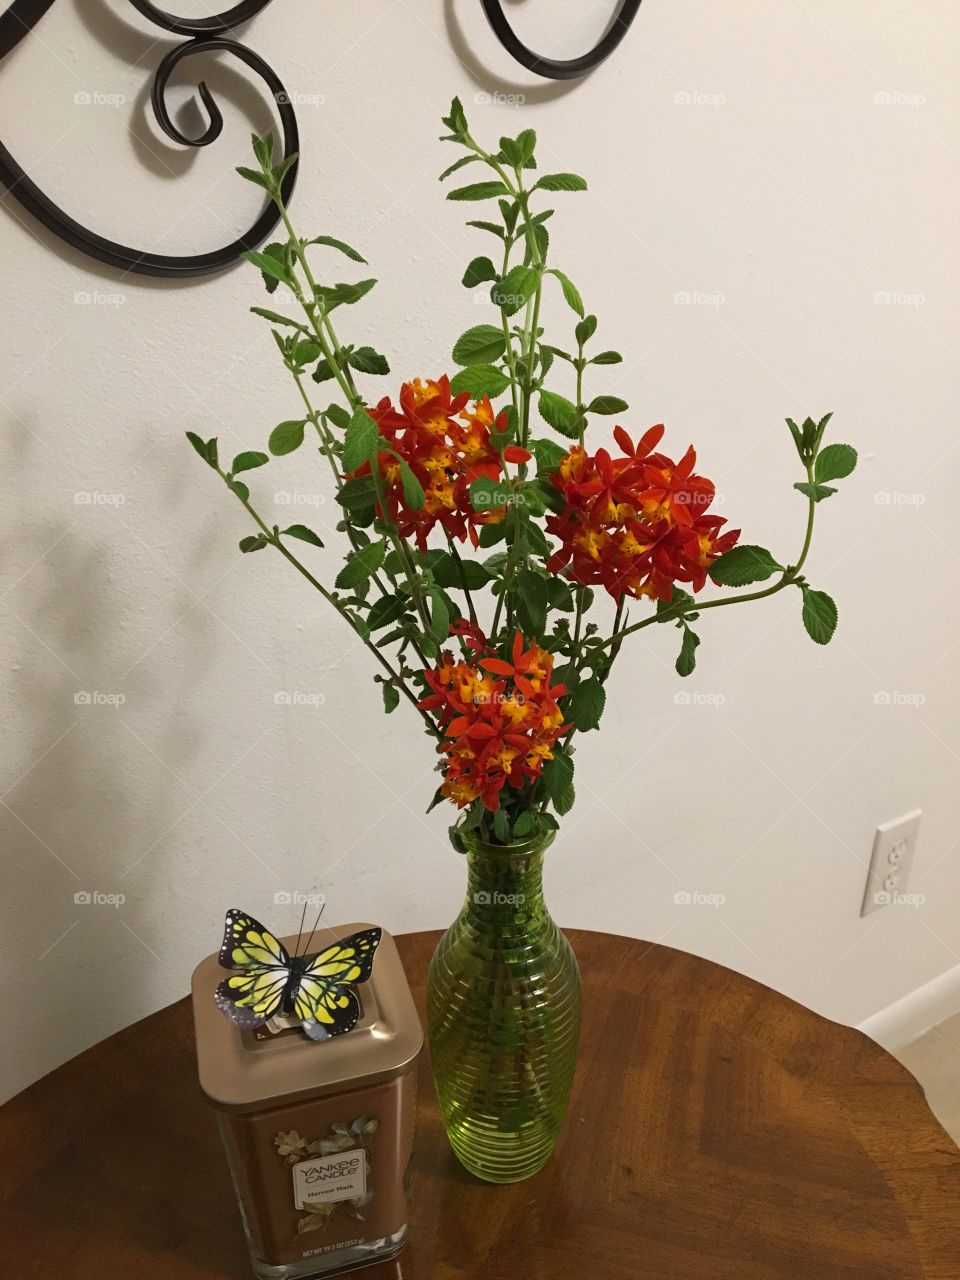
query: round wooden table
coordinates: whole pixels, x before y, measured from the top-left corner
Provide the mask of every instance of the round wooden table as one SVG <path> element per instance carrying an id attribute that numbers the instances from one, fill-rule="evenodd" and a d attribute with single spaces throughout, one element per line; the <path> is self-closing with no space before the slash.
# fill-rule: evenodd
<path id="1" fill-rule="evenodd" d="M 531 1181 L 503 1188 L 480 1183 L 463 1171 L 445 1142 L 425 1054 L 420 1092 L 411 1241 L 399 1259 L 365 1269 L 365 1280 L 947 1280 L 960 1279 L 960 1152 L 930 1114 L 918 1083 L 895 1060 L 859 1032 L 831 1023 L 757 983 L 703 959 L 630 939 L 572 931 L 585 982 L 581 1061 L 564 1132 L 551 1162 Z M 184 999 L 90 1049 L 17 1096 L 0 1110 L 0 1237 L 9 1275 L 77 1280 L 242 1280 L 250 1274 L 240 1222 L 212 1114 L 196 1085 L 190 1006 Z M 428 961 L 439 934 L 423 933 L 396 939 L 421 1009 Z"/>

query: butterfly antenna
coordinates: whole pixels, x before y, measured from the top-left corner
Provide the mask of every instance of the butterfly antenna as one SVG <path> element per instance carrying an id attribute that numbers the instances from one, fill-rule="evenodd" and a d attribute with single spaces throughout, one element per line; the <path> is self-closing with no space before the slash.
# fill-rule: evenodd
<path id="1" fill-rule="evenodd" d="M 309 947 L 316 932 L 321 917 L 325 908 L 326 903 L 324 902 L 321 906 L 312 930 L 307 941 L 303 954 L 305 957 L 309 952 Z"/>
<path id="2" fill-rule="evenodd" d="M 294 957 L 298 956 L 300 943 L 303 936 L 303 930 L 305 919 L 306 907 L 307 903 L 305 898 L 302 911 L 300 924 L 298 930 L 296 948 L 295 946 Z"/>

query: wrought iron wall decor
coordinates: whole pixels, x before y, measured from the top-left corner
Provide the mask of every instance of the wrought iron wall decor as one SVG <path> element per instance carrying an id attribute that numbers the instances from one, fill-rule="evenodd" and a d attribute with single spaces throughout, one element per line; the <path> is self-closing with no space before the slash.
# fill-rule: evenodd
<path id="1" fill-rule="evenodd" d="M 173 123 L 164 99 L 169 79 L 181 62 L 203 52 L 227 52 L 245 63 L 264 81 L 277 107 L 281 123 L 284 160 L 300 149 L 296 115 L 279 77 L 259 54 L 231 37 L 231 33 L 265 9 L 273 0 L 241 0 L 228 10 L 205 18 L 184 18 L 162 11 L 149 0 L 128 0 L 140 14 L 164 30 L 185 38 L 162 58 L 155 73 L 151 93 L 153 112 L 162 131 L 183 146 L 207 146 L 220 136 L 224 119 L 205 81 L 199 81 L 196 89 L 210 121 L 200 136 L 191 139 Z M 135 249 L 105 238 L 76 221 L 43 192 L 0 141 L 0 182 L 22 207 L 67 244 L 108 265 L 129 272 L 160 277 L 184 278 L 214 273 L 235 263 L 243 252 L 263 242 L 280 220 L 274 206 L 267 206 L 246 233 L 219 249 L 193 255 L 166 255 Z M 500 0 L 480 0 L 493 32 L 513 57 L 532 72 L 551 79 L 572 79 L 594 69 L 616 49 L 636 16 L 641 0 L 624 0 L 606 33 L 591 51 L 575 59 L 561 61 L 537 55 L 518 38 L 504 15 Z M 56 0 L 13 0 L 0 16 L 0 60 L 10 53 L 37 24 Z M 292 164 L 281 187 L 288 202 L 295 186 L 298 165 Z"/>
<path id="2" fill-rule="evenodd" d="M 497 37 L 510 54 L 529 70 L 546 78 L 561 80 L 576 78 L 592 70 L 613 53 L 629 30 L 639 9 L 642 0 L 621 0 L 620 6 L 605 34 L 592 50 L 574 59 L 556 60 L 536 54 L 517 37 L 503 11 L 501 0 L 481 0 L 485 14 Z"/>

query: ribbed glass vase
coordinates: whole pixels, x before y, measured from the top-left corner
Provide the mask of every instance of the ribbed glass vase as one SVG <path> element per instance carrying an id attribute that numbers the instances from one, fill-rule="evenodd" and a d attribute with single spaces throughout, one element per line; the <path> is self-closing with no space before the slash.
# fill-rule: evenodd
<path id="1" fill-rule="evenodd" d="M 507 846 L 486 844 L 473 832 L 453 830 L 453 841 L 467 854 L 468 884 L 464 908 L 438 944 L 428 974 L 427 1005 L 432 1067 L 443 1120 L 452 1147 L 464 1167 L 482 1179 L 498 1183 L 517 1182 L 533 1175 L 551 1155 L 563 1121 L 574 1072 L 580 1024 L 580 974 L 572 949 L 546 908 L 542 886 L 543 857 L 553 838 L 553 832 Z"/>

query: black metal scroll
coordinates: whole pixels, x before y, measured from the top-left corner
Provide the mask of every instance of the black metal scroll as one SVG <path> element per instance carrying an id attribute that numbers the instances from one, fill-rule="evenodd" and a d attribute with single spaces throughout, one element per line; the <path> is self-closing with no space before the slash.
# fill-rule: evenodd
<path id="1" fill-rule="evenodd" d="M 501 0 L 481 0 L 485 14 L 497 37 L 511 55 L 526 68 L 543 77 L 560 80 L 576 78 L 592 70 L 607 58 L 617 47 L 627 33 L 639 9 L 641 0 L 621 0 L 620 7 L 608 30 L 592 50 L 574 59 L 558 60 L 538 55 L 528 48 L 515 34 L 502 9 Z"/>
<path id="2" fill-rule="evenodd" d="M 182 18 L 157 9 L 149 0 L 129 0 L 142 15 L 173 34 L 186 37 L 185 42 L 171 49 L 158 65 L 152 88 L 152 106 L 160 128 L 181 145 L 204 146 L 216 141 L 223 128 L 223 117 L 207 85 L 201 80 L 196 89 L 210 121 L 201 135 L 193 139 L 183 134 L 173 122 L 166 107 L 165 92 L 172 73 L 182 60 L 203 52 L 222 51 L 235 56 L 251 68 L 264 81 L 276 103 L 282 127 L 284 159 L 298 152 L 299 142 L 296 116 L 282 83 L 269 65 L 254 51 L 226 35 L 267 7 L 273 0 L 244 0 L 223 13 L 200 19 Z M 0 141 L 0 183 L 31 214 L 62 240 L 101 262 L 125 271 L 154 276 L 182 278 L 217 272 L 237 261 L 243 252 L 261 243 L 279 222 L 279 214 L 271 203 L 248 231 L 226 246 L 206 253 L 190 255 L 164 255 L 135 249 L 114 242 L 81 225 L 51 200 L 25 172 Z M 0 17 L 0 60 L 11 51 L 40 20 L 55 0 L 14 0 Z M 294 162 L 281 184 L 284 201 L 288 201 L 294 188 L 298 166 Z"/>

